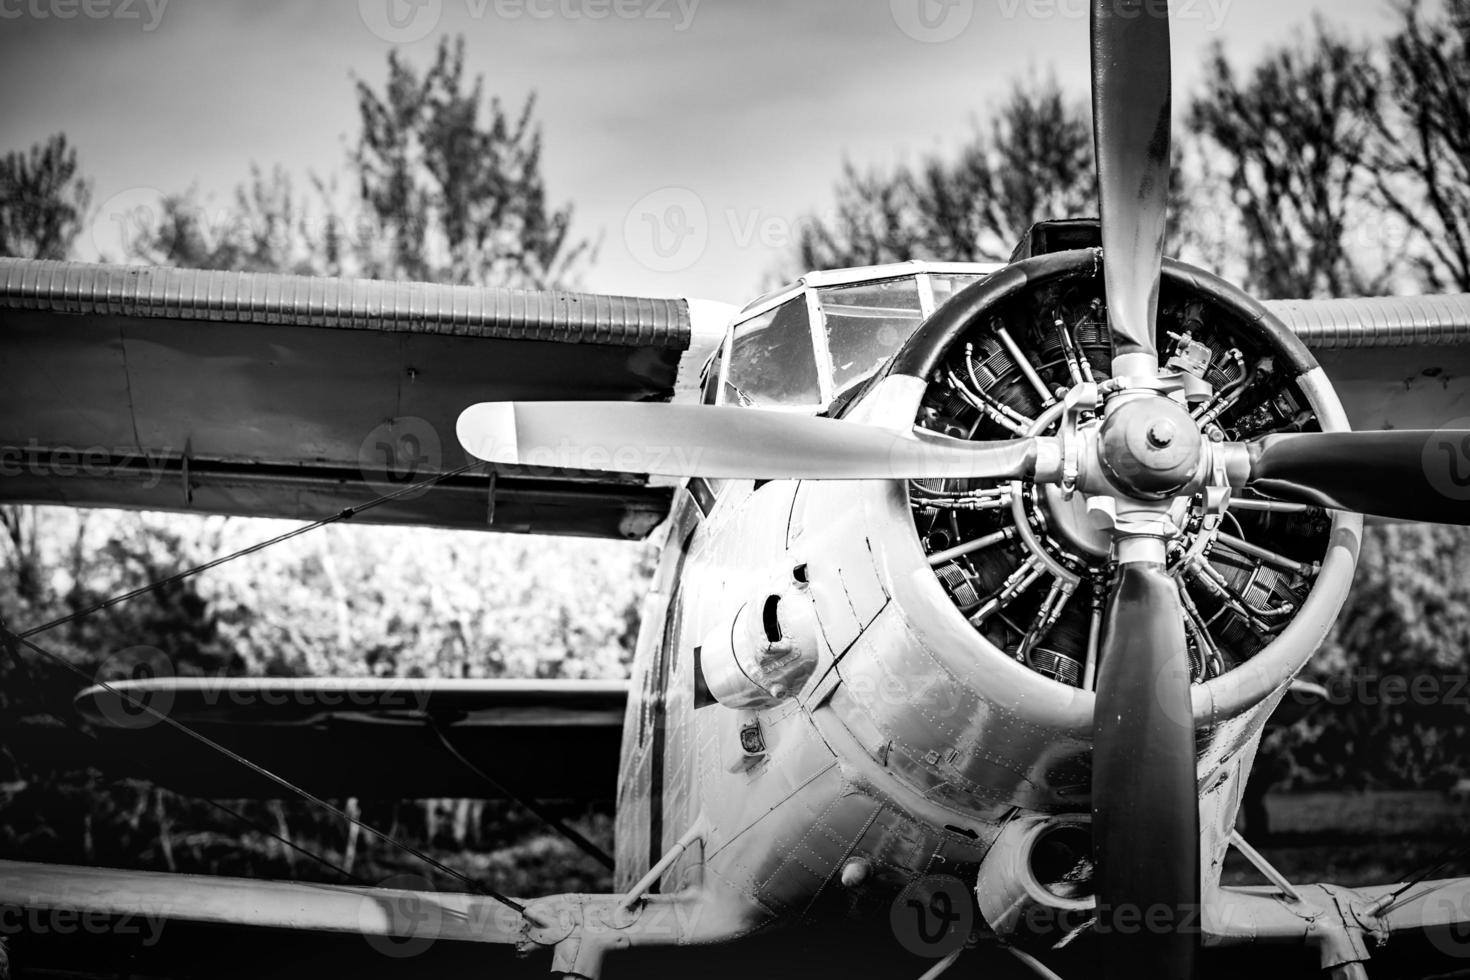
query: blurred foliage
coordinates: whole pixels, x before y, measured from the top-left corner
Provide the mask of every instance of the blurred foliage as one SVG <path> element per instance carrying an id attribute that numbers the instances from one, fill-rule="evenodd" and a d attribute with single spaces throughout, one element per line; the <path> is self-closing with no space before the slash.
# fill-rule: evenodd
<path id="1" fill-rule="evenodd" d="M 835 206 L 830 213 L 801 223 L 795 251 L 796 272 L 891 263 L 917 259 L 947 262 L 1004 262 L 1033 225 L 1042 220 L 1097 214 L 1096 181 L 1090 108 L 1085 100 L 1069 98 L 1053 76 L 1016 79 L 986 126 L 979 127 L 956 155 L 929 157 L 916 166 L 864 171 L 847 162 L 835 190 Z M 1191 219 L 1195 211 L 1181 165 L 1175 165 L 1172 176 L 1168 235 L 1177 252 L 1196 241 Z"/>
<path id="2" fill-rule="evenodd" d="M 243 812 L 260 831 L 209 805 L 134 781 L 112 783 L 84 764 L 107 753 L 78 732 L 70 698 L 91 680 L 133 676 L 162 654 L 180 675 L 591 678 L 626 677 L 651 558 L 643 545 L 336 525 L 45 633 L 41 642 L 81 670 L 81 675 L 34 656 L 0 663 L 0 814 L 0 855 L 38 860 L 327 880 L 341 876 L 295 852 L 264 831 L 287 838 L 370 881 L 427 868 L 336 818 L 296 801 L 244 804 Z M 417 278 L 494 286 L 555 287 L 587 257 L 588 245 L 570 240 L 570 208 L 550 209 L 540 171 L 540 136 L 530 101 L 514 116 L 463 77 L 463 46 L 443 43 L 423 74 L 393 53 L 381 92 L 359 80 L 356 93 L 361 135 L 346 172 L 358 197 L 341 206 L 338 180 L 313 177 L 303 194 L 283 169 L 254 167 L 227 207 L 212 210 L 194 191 L 168 198 L 130 258 L 183 267 Z M 6 536 L 0 610 L 15 627 L 31 628 L 292 528 L 283 522 L 3 507 L 0 517 Z M 468 800 L 361 803 L 363 818 L 502 890 L 525 894 L 608 889 L 604 871 L 514 805 Z M 6 160 L 0 214 L 7 252 L 64 257 L 77 233 L 86 195 L 73 152 L 59 139 Z M 611 815 L 596 810 L 568 815 L 611 851 Z"/>
<path id="3" fill-rule="evenodd" d="M 1052 77 L 1016 81 L 987 128 L 979 128 L 954 160 L 932 157 L 917 167 L 901 166 L 890 172 L 862 172 L 849 162 L 836 189 L 837 207 L 828 220 L 804 222 L 798 242 L 798 263 L 803 271 L 906 261 L 912 259 L 965 262 L 1003 261 L 1035 221 L 1096 211 L 1095 179 L 1090 114 L 1084 102 L 1071 100 Z"/>
<path id="4" fill-rule="evenodd" d="M 363 202 L 381 230 L 385 249 L 369 257 L 368 271 L 373 277 L 549 288 L 564 282 L 571 268 L 588 256 L 589 244 L 570 240 L 571 208 L 550 209 L 540 170 L 541 134 L 534 120 L 534 96 L 514 115 L 495 98 L 485 101 L 482 77 L 467 85 L 464 74 L 464 46 L 462 37 L 453 45 L 442 39 L 433 65 L 421 76 L 395 52 L 389 55 L 389 79 L 382 94 L 363 82 L 356 83 L 362 130 L 353 160 Z M 483 109 L 489 118 L 485 125 L 478 122 Z"/>
<path id="5" fill-rule="evenodd" d="M 380 90 L 362 79 L 354 82 L 359 133 L 341 175 L 310 175 L 304 191 L 285 169 L 254 166 L 227 206 L 216 205 L 195 189 L 163 198 L 159 215 L 133 215 L 137 234 L 127 242 L 133 260 L 192 268 L 263 271 L 540 289 L 569 287 L 592 254 L 591 243 L 571 235 L 572 207 L 552 207 L 541 171 L 542 138 L 533 96 L 515 112 L 484 92 L 484 78 L 466 79 L 463 42 L 443 39 L 429 67 L 421 72 L 394 50 L 388 57 L 388 78 Z"/>
<path id="6" fill-rule="evenodd" d="M 91 198 L 91 185 L 79 176 L 76 149 L 70 146 L 64 134 L 57 134 L 24 152 L 9 152 L 0 161 L 0 255 L 39 259 L 64 259 L 84 220 Z"/>
<path id="7" fill-rule="evenodd" d="M 333 526 L 42 634 L 42 645 L 82 668 L 85 678 L 31 654 L 20 671 L 8 656 L 0 666 L 0 855 L 38 860 L 336 881 L 341 877 L 211 806 L 133 781 L 109 782 L 98 773 L 65 765 L 77 759 L 106 759 L 106 747 L 77 734 L 70 698 L 91 680 L 133 676 L 161 650 L 174 673 L 187 676 L 314 676 L 620 678 L 627 675 L 648 551 L 619 542 L 566 542 L 426 530 Z M 34 626 L 294 527 L 288 522 L 28 508 L 5 511 L 25 519 L 7 547 L 6 567 L 29 572 L 0 581 L 0 602 L 12 626 Z M 549 888 L 583 890 L 609 887 L 601 870 L 514 805 L 462 800 L 362 802 L 361 817 L 501 889 L 537 894 Z M 306 804 L 288 802 L 232 804 L 253 822 L 319 853 L 368 881 L 424 870 L 416 861 Z M 612 818 L 605 811 L 570 814 L 595 839 L 610 847 Z M 21 581 L 36 581 L 40 587 L 22 595 Z"/>
<path id="8" fill-rule="evenodd" d="M 1369 529 L 1351 602 L 1310 669 L 1310 677 L 1328 688 L 1331 699 L 1282 741 L 1287 774 L 1293 783 L 1370 788 L 1390 787 L 1449 788 L 1470 774 L 1470 690 L 1466 670 L 1470 638 L 1470 533 L 1458 527 L 1392 524 Z"/>
<path id="9" fill-rule="evenodd" d="M 798 243 L 802 271 L 926 259 L 959 262 L 1003 261 L 1023 234 L 1039 219 L 1096 211 L 1091 119 L 1084 103 L 1071 101 L 1053 77 L 1017 81 L 987 128 L 977 131 L 955 160 L 929 159 L 917 168 L 900 167 L 891 173 L 864 173 L 848 163 L 837 189 L 837 208 L 831 221 L 804 223 Z"/>

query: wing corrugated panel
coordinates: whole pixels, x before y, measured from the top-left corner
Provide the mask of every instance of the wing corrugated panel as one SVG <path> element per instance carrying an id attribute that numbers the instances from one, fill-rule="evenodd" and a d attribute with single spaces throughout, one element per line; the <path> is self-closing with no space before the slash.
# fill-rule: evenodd
<path id="1" fill-rule="evenodd" d="M 1470 343 L 1470 295 L 1451 295 L 1347 299 L 1274 301 L 1264 304 L 1312 348 L 1318 350 L 1337 350 L 1359 348 L 1397 348 L 1427 346 L 1456 346 Z"/>
<path id="2" fill-rule="evenodd" d="M 1278 301 L 1264 304 L 1310 346 L 1340 396 L 1354 428 L 1367 430 L 1461 428 L 1470 416 L 1470 295 Z"/>
<path id="3" fill-rule="evenodd" d="M 8 259 L 0 259 L 0 308 L 144 318 L 236 322 L 445 334 L 499 339 L 685 349 L 691 332 L 685 301 L 373 280 L 329 279 L 269 273 L 243 273 Z"/>

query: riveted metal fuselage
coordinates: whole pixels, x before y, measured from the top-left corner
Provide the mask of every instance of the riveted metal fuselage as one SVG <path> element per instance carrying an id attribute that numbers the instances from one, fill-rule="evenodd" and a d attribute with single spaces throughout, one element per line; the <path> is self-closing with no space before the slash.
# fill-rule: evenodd
<path id="1" fill-rule="evenodd" d="M 935 580 L 915 534 L 903 483 L 730 483 L 712 487 L 695 482 L 676 504 L 640 637 L 624 740 L 617 832 L 618 884 L 627 888 L 700 819 L 708 826 L 702 846 L 686 853 L 662 880 L 664 893 L 695 887 L 717 897 L 725 920 L 713 932 L 732 936 L 816 914 L 886 915 L 895 893 L 918 876 L 943 873 L 974 881 L 989 849 L 1010 822 L 1035 816 L 1089 813 L 1093 694 L 1038 675 L 985 641 L 965 620 Z M 772 582 L 795 579 L 809 589 L 820 627 L 819 664 L 803 688 L 776 708 L 734 710 L 701 695 L 698 664 L 704 636 Z M 1195 692 L 1203 873 L 1207 894 L 1217 881 L 1245 782 L 1265 721 L 1284 691 L 1289 674 L 1267 695 L 1229 706 L 1202 687 Z M 860 858 L 870 870 L 855 888 L 841 884 L 843 867 Z M 1356 538 L 1335 545 L 1352 552 Z"/>

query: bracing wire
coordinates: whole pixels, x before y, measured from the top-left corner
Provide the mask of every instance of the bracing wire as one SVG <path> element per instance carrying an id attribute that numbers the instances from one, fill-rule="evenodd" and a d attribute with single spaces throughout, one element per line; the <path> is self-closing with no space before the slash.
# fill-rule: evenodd
<path id="1" fill-rule="evenodd" d="M 346 508 L 334 515 L 291 530 L 275 537 L 172 575 L 123 594 L 117 595 L 19 634 L 19 639 L 28 639 L 56 628 L 83 619 L 108 608 L 196 576 L 230 562 L 259 552 L 320 528 L 345 521 L 407 495 L 419 493 L 486 464 L 475 462 L 425 481 L 409 485 L 359 506 Z"/>
<path id="2" fill-rule="evenodd" d="M 520 903 L 480 884 L 469 877 L 419 849 L 349 814 L 332 804 L 163 713 L 146 702 L 118 689 L 110 683 L 90 677 L 87 672 L 63 657 L 46 649 L 0 625 L 0 637 L 14 657 L 16 644 L 20 644 L 132 705 L 152 717 L 306 801 L 311 803 L 393 847 L 397 848 L 462 883 L 474 891 L 524 915 L 527 908 Z"/>

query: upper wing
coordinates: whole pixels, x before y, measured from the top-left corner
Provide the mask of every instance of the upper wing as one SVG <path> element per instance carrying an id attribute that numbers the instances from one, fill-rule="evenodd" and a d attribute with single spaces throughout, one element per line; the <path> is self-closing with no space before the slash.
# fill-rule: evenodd
<path id="1" fill-rule="evenodd" d="M 501 795 L 476 769 L 519 798 L 578 801 L 614 799 L 627 692 L 626 682 L 424 680 L 420 679 L 272 679 L 164 678 L 89 688 L 75 698 L 80 714 L 100 728 L 103 765 L 115 774 L 144 776 L 191 795 L 220 799 L 287 796 L 283 788 L 156 717 L 160 713 L 318 796 L 336 799 L 491 798 Z M 81 759 L 53 758 L 52 762 L 96 764 L 98 752 Z M 35 753 L 44 731 L 27 737 Z M 57 742 L 50 750 L 60 756 L 68 742 Z"/>
<path id="2" fill-rule="evenodd" d="M 299 518 L 321 518 L 469 463 L 455 437 L 457 415 L 474 403 L 501 400 L 666 400 L 697 395 L 700 371 L 733 312 L 717 304 L 413 284 L 0 259 L 0 493 L 0 502 L 111 506 Z M 635 478 L 526 470 L 459 478 L 362 515 L 373 522 L 636 538 L 645 536 L 667 513 L 672 491 Z"/>
<path id="3" fill-rule="evenodd" d="M 1272 302 L 1264 304 L 1308 344 L 1337 389 L 1355 430 L 1464 428 L 1470 415 L 1470 295 Z"/>

